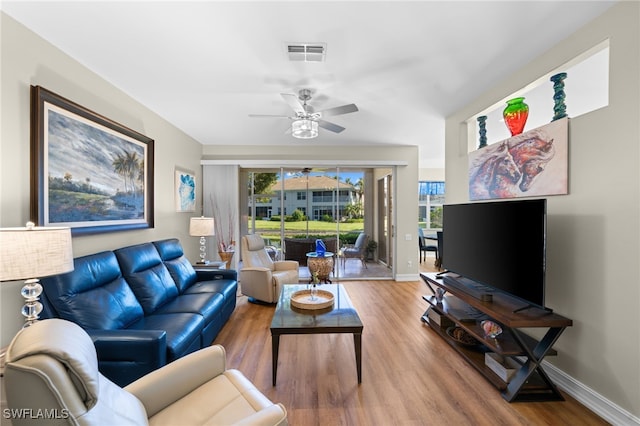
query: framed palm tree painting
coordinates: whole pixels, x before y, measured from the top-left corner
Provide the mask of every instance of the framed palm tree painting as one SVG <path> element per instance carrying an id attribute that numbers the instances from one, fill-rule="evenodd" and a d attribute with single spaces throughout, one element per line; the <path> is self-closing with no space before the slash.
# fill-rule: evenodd
<path id="1" fill-rule="evenodd" d="M 31 220 L 41 226 L 70 226 L 73 234 L 96 233 L 153 227 L 153 179 L 154 141 L 147 137 L 39 86 L 31 86 Z"/>

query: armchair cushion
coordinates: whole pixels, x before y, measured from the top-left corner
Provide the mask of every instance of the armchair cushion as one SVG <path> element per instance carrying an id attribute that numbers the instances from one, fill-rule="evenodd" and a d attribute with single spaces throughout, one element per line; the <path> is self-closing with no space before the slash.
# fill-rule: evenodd
<path id="1" fill-rule="evenodd" d="M 150 424 L 224 424 L 271 425 L 286 424 L 286 411 L 282 405 L 271 403 L 239 370 L 226 370 L 226 355 L 223 346 L 215 345 L 196 352 L 146 376 L 124 388 L 141 400 L 149 417 Z"/>

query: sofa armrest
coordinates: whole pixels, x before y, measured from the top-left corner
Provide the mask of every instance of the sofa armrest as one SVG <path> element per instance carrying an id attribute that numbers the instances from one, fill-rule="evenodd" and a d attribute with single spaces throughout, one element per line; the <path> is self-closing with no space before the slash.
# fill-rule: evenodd
<path id="1" fill-rule="evenodd" d="M 157 359 L 158 367 L 166 364 L 166 331 L 162 330 L 136 330 L 119 329 L 115 330 L 86 330 L 92 339 L 94 343 L 99 360 L 112 361 L 134 361 L 138 359 L 147 361 L 150 359 Z"/>
<path id="2" fill-rule="evenodd" d="M 225 279 L 238 281 L 237 280 L 238 275 L 236 270 L 230 269 L 196 269 L 197 281 L 204 281 Z"/>
<path id="3" fill-rule="evenodd" d="M 125 387 L 126 390 L 136 396 L 144 404 L 148 417 L 151 417 L 160 411 L 188 394 L 200 386 L 223 373 L 226 368 L 226 354 L 224 348 L 219 345 L 214 345 L 202 349 L 180 358 L 165 366 L 148 374 Z"/>
<path id="4" fill-rule="evenodd" d="M 165 365 L 167 361 L 166 332 L 162 330 L 134 330 L 119 329 L 115 330 L 86 330 L 92 339 L 96 350 L 100 372 L 112 381 L 121 386 L 125 386 L 140 377 Z"/>
<path id="5" fill-rule="evenodd" d="M 282 261 L 278 261 L 274 262 L 274 264 L 275 270 L 279 271 L 284 270 L 295 270 L 299 269 L 299 263 L 298 261 L 290 260 L 286 260 Z"/>
<path id="6" fill-rule="evenodd" d="M 247 417 L 236 423 L 235 426 L 275 426 L 273 425 L 284 426 L 288 424 L 287 419 L 287 413 L 285 407 L 279 403 L 263 409 L 250 416 Z"/>
<path id="7" fill-rule="evenodd" d="M 272 272 L 269 268 L 263 267 L 249 267 L 243 268 L 240 272 L 240 281 L 244 286 L 249 285 L 265 286 L 269 286 L 272 281 Z"/>

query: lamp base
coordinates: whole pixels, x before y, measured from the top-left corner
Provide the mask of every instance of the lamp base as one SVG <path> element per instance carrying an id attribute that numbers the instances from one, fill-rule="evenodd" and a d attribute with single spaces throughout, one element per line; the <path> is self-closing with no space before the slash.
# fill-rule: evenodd
<path id="1" fill-rule="evenodd" d="M 22 314 L 25 318 L 25 323 L 23 326 L 24 329 L 38 321 L 39 315 L 43 308 L 42 304 L 39 301 L 39 297 L 42 292 L 42 287 L 38 279 L 30 279 L 25 281 L 25 283 L 21 290 L 21 295 L 25 298 L 25 303 L 21 311 Z"/>

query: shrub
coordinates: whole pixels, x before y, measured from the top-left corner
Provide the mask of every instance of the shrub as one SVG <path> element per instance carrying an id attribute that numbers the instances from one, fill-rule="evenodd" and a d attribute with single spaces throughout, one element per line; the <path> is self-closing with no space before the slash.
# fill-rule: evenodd
<path id="1" fill-rule="evenodd" d="M 327 214 L 326 214 L 322 216 L 321 221 L 325 222 L 329 222 L 330 223 L 334 222 L 334 221 L 333 217 Z"/>
<path id="2" fill-rule="evenodd" d="M 291 221 L 300 222 L 298 221 L 303 221 L 306 219 L 304 213 L 301 211 L 297 209 L 291 214 Z"/>

